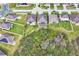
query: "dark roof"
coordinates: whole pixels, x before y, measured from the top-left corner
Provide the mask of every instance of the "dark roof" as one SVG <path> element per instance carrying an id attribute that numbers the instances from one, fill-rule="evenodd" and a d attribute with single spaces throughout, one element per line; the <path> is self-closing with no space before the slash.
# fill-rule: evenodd
<path id="1" fill-rule="evenodd" d="M 21 5 L 29 5 L 26 3 L 18 3 Z"/>

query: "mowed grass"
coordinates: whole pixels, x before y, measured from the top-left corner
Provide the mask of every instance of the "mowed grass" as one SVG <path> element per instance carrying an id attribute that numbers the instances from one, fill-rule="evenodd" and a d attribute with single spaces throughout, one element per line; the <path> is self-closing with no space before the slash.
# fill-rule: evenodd
<path id="1" fill-rule="evenodd" d="M 35 31 L 37 27 L 35 26 L 27 25 L 25 32 L 26 31 L 25 33 L 28 34 L 34 31 L 34 29 Z"/>
<path id="2" fill-rule="evenodd" d="M 69 21 L 60 21 L 59 24 L 59 26 L 67 30 L 71 31 L 72 30 L 71 25 Z"/>
<path id="3" fill-rule="evenodd" d="M 12 28 L 9 30 L 9 31 L 14 33 L 23 35 L 24 26 L 22 26 L 18 24 L 13 24 Z"/>
<path id="4" fill-rule="evenodd" d="M 25 25 L 26 21 L 25 23 L 26 19 L 26 14 L 18 14 L 21 18 L 16 20 L 15 23 L 19 23 L 20 24 Z"/>

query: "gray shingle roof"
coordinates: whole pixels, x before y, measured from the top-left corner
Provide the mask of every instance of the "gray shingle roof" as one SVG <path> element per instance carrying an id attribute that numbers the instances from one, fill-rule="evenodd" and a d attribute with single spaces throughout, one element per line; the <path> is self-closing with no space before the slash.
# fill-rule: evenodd
<path id="1" fill-rule="evenodd" d="M 14 13 L 12 13 L 8 14 L 9 15 L 5 18 L 7 19 L 5 20 L 14 21 L 16 20 L 18 16 Z"/>
<path id="2" fill-rule="evenodd" d="M 46 16 L 44 14 L 40 14 L 38 17 L 38 23 L 43 24 L 43 23 L 46 24 L 47 22 Z"/>
<path id="3" fill-rule="evenodd" d="M 50 15 L 49 16 L 49 23 L 54 23 L 52 22 L 58 23 L 59 20 L 58 15 L 54 14 Z"/>
<path id="4" fill-rule="evenodd" d="M 32 22 L 36 22 L 36 15 L 32 14 L 31 14 L 27 16 L 27 22 L 32 23 Z"/>
<path id="5" fill-rule="evenodd" d="M 70 14 L 69 16 L 70 20 L 76 23 L 79 23 L 79 15 L 77 14 Z"/>
<path id="6" fill-rule="evenodd" d="M 12 26 L 12 24 L 8 22 L 4 22 L 0 24 L 0 28 L 2 29 L 9 30 Z"/>

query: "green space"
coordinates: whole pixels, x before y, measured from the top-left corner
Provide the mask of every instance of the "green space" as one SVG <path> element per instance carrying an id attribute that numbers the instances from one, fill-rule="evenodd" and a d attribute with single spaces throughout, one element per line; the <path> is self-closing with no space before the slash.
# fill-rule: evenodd
<path id="1" fill-rule="evenodd" d="M 79 12 L 71 12 L 71 14 L 79 14 Z"/>
<path id="2" fill-rule="evenodd" d="M 32 4 L 28 6 L 17 6 L 16 9 L 29 9 L 27 10 L 32 9 L 37 5 L 34 4 Z"/>
<path id="3" fill-rule="evenodd" d="M 71 25 L 69 21 L 60 21 L 59 24 L 59 26 L 69 31 L 72 30 Z"/>
<path id="4" fill-rule="evenodd" d="M 0 50 L 1 50 L 7 55 L 12 55 L 12 51 L 14 47 L 11 45 L 3 43 L 0 42 Z"/>
<path id="5" fill-rule="evenodd" d="M 9 31 L 14 33 L 23 35 L 24 26 L 22 26 L 18 24 L 13 24 L 12 28 L 9 30 Z"/>
<path id="6" fill-rule="evenodd" d="M 39 7 L 43 9 L 48 9 L 49 7 L 50 6 L 45 6 L 45 4 L 39 4 Z"/>
<path id="7" fill-rule="evenodd" d="M 47 56 L 45 55 L 49 56 L 53 56 L 51 55 L 55 56 L 56 54 L 56 56 L 63 55 L 73 55 L 72 52 L 73 50 L 74 52 L 76 51 L 72 49 L 71 43 L 72 44 L 69 40 L 67 35 L 65 34 L 67 33 L 64 33 L 60 31 L 61 32 L 51 29 L 41 29 L 37 31 L 35 31 L 29 35 L 27 36 L 22 40 L 21 39 L 21 43 L 19 47 L 16 51 L 14 55 L 25 56 Z M 59 43 L 55 44 L 54 39 L 54 37 L 58 34 L 56 33 L 60 33 L 64 36 L 63 40 Z M 49 43 L 49 44 L 46 49 L 42 49 L 41 44 L 46 42 L 51 42 L 53 43 Z"/>
<path id="8" fill-rule="evenodd" d="M 32 4 L 28 6 L 20 6 L 18 5 L 17 7 L 17 3 L 10 3 L 9 6 L 11 9 L 33 9 L 35 6 L 35 4 Z"/>
<path id="9" fill-rule="evenodd" d="M 63 8 L 63 4 L 59 4 L 57 7 L 57 9 L 62 10 Z"/>
<path id="10" fill-rule="evenodd" d="M 17 23 L 24 25 L 26 24 L 26 14 L 18 14 L 21 18 L 22 19 L 18 19 L 14 22 Z"/>
<path id="11" fill-rule="evenodd" d="M 51 3 L 50 5 L 50 9 L 54 9 L 54 4 Z"/>
<path id="12" fill-rule="evenodd" d="M 71 6 L 66 6 L 67 9 L 71 10 L 76 9 L 76 6 L 69 5 Z"/>
<path id="13" fill-rule="evenodd" d="M 59 12 L 53 11 L 52 10 L 51 14 L 59 14 Z"/>

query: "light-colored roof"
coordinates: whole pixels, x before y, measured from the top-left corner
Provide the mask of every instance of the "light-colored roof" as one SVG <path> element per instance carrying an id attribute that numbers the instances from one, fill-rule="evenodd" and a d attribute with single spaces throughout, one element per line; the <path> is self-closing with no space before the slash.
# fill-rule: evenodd
<path id="1" fill-rule="evenodd" d="M 10 44 L 14 44 L 14 36 L 7 34 L 0 34 L 0 42 L 9 43 Z"/>
<path id="2" fill-rule="evenodd" d="M 59 20 L 58 15 L 54 14 L 50 14 L 52 15 L 49 15 L 49 22 L 58 22 Z"/>
<path id="3" fill-rule="evenodd" d="M 8 30 L 12 27 L 12 24 L 9 22 L 4 22 L 0 24 L 0 28 Z"/>
<path id="4" fill-rule="evenodd" d="M 27 16 L 27 22 L 31 22 L 31 23 L 36 21 L 36 16 L 37 15 L 31 14 Z"/>

